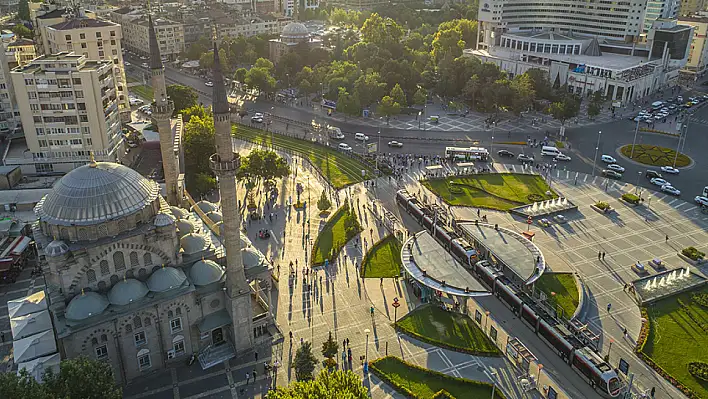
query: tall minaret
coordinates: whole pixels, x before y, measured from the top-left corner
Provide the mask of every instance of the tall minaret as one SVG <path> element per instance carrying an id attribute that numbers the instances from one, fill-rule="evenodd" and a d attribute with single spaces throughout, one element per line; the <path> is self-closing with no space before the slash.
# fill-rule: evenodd
<path id="1" fill-rule="evenodd" d="M 212 155 L 210 159 L 211 168 L 218 177 L 224 232 L 223 241 L 226 253 L 227 265 L 226 294 L 230 303 L 228 307 L 232 320 L 234 332 L 234 344 L 237 351 L 247 350 L 251 348 L 253 339 L 251 297 L 250 288 L 246 280 L 240 244 L 240 229 L 241 223 L 236 191 L 236 180 L 235 176 L 240 167 L 240 157 L 233 149 L 229 107 L 218 52 L 218 48 L 215 41 L 214 46 L 214 58 L 212 78 L 213 84 L 212 106 L 215 129 L 216 154 Z"/>
<path id="2" fill-rule="evenodd" d="M 159 136 L 167 196 L 167 202 L 171 205 L 179 205 L 178 186 L 178 149 L 175 148 L 175 142 L 170 121 L 174 107 L 173 101 L 169 100 L 166 93 L 165 72 L 162 62 L 157 39 L 151 15 L 148 15 L 149 21 L 149 39 L 151 80 L 154 96 L 154 101 L 152 105 L 152 118 L 157 126 Z"/>

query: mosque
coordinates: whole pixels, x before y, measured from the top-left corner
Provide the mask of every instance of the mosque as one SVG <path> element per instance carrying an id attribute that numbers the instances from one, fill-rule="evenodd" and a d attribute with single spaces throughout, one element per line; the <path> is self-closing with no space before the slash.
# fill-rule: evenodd
<path id="1" fill-rule="evenodd" d="M 208 202 L 199 202 L 190 210 L 182 208 L 184 196 L 178 183 L 178 160 L 173 147 L 175 140 L 170 118 L 174 105 L 167 96 L 163 68 L 153 24 L 150 18 L 151 71 L 154 92 L 153 115 L 160 134 L 167 197 L 162 197 L 159 184 L 122 165 L 93 161 L 66 174 L 34 208 L 38 219 L 33 228 L 41 266 L 46 280 L 45 291 L 9 304 L 12 324 L 25 328 L 15 339 L 17 363 L 37 375 L 39 370 L 52 366 L 58 358 L 72 358 L 82 355 L 112 364 L 117 383 L 125 383 L 148 372 L 167 367 L 174 362 L 184 362 L 194 354 L 203 368 L 208 368 L 261 345 L 269 345 L 283 337 L 274 320 L 271 299 L 271 265 L 240 231 L 241 222 L 237 204 L 235 175 L 241 161 L 231 147 L 230 116 L 218 52 L 214 52 L 214 113 L 217 153 L 210 158 L 212 168 L 219 178 L 221 209 Z M 210 231 L 197 214 L 205 214 L 221 227 L 218 232 Z M 35 319 L 42 323 L 30 323 L 26 320 Z"/>

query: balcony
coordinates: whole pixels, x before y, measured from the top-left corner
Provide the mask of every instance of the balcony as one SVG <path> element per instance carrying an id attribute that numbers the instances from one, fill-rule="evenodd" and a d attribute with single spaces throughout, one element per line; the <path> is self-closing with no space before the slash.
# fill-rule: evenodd
<path id="1" fill-rule="evenodd" d="M 219 154 L 213 154 L 210 158 L 210 166 L 212 170 L 218 175 L 234 175 L 240 168 L 240 157 L 238 153 L 233 153 L 233 159 L 229 161 L 221 161 Z"/>

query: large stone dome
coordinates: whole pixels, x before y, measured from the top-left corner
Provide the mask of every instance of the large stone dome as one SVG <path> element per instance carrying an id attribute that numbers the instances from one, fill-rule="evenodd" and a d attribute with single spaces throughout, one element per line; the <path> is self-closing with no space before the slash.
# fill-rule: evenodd
<path id="1" fill-rule="evenodd" d="M 115 284 L 112 289 L 108 293 L 108 300 L 113 305 L 123 306 L 139 300 L 146 296 L 149 291 L 145 283 L 135 279 L 125 279 Z"/>
<path id="2" fill-rule="evenodd" d="M 131 168 L 118 164 L 106 162 L 93 162 L 75 169 L 64 176 L 55 184 L 51 192 L 44 197 L 35 208 L 35 212 L 42 221 L 52 225 L 68 226 L 83 225 L 94 225 L 121 218 L 135 213 L 150 205 L 159 195 L 160 191 L 158 184 L 145 178 Z"/>
<path id="3" fill-rule="evenodd" d="M 200 260 L 193 265 L 189 273 L 191 282 L 197 286 L 202 286 L 214 283 L 220 281 L 225 273 L 224 269 L 218 264 L 211 260 Z"/>
<path id="4" fill-rule="evenodd" d="M 147 281 L 147 285 L 150 291 L 157 292 L 162 292 L 181 287 L 184 283 L 186 279 L 186 275 L 181 269 L 173 267 L 163 267 L 153 272 Z"/>
<path id="5" fill-rule="evenodd" d="M 291 22 L 282 29 L 281 38 L 306 38 L 310 35 L 309 31 L 305 25 L 301 23 L 297 22 Z"/>
<path id="6" fill-rule="evenodd" d="M 83 292 L 76 296 L 71 300 L 66 309 L 66 318 L 72 320 L 83 320 L 101 313 L 108 307 L 109 302 L 103 295 L 93 292 Z"/>

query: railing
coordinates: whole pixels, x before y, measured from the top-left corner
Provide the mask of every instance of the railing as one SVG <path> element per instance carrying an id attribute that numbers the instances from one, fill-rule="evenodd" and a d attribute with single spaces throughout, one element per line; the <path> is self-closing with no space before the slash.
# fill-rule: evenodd
<path id="1" fill-rule="evenodd" d="M 202 221 L 209 229 L 212 233 L 218 237 L 220 237 L 220 230 L 218 226 L 196 205 L 195 207 L 196 203 L 190 194 L 185 189 L 184 194 L 191 209 L 195 211 Z"/>

